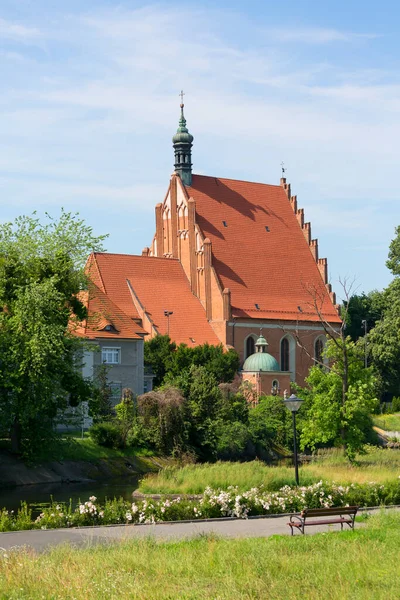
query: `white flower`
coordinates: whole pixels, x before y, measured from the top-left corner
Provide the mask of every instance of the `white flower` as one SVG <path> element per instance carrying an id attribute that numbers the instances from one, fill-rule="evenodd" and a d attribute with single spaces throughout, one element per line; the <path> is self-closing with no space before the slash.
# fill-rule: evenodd
<path id="1" fill-rule="evenodd" d="M 92 497 L 89 497 L 89 499 L 91 502 L 95 502 L 97 499 L 98 498 L 94 496 L 90 496 Z"/>

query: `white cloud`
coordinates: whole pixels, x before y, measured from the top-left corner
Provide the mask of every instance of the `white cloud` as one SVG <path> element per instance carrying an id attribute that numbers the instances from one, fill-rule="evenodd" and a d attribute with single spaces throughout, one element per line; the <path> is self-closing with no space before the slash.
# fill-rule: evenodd
<path id="1" fill-rule="evenodd" d="M 313 28 L 290 27 L 286 28 L 282 28 L 270 29 L 265 31 L 270 39 L 277 42 L 315 44 L 315 45 L 336 42 L 353 42 L 359 40 L 368 40 L 380 37 L 376 34 L 362 33 L 363 34 L 334 29 L 324 28 Z"/>
<path id="2" fill-rule="evenodd" d="M 40 30 L 34 27 L 29 27 L 16 23 L 11 22 L 0 18 L 0 38 L 14 40 L 23 42 L 32 40 L 37 39 L 42 36 Z"/>

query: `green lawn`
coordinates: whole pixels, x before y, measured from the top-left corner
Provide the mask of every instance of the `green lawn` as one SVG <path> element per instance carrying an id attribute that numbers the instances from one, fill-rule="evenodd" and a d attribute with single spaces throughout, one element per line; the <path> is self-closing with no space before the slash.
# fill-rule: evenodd
<path id="1" fill-rule="evenodd" d="M 2 552 L 0 556 L 0 599 L 5 600 L 81 600 L 96 600 L 104 598 L 108 600 L 205 600 L 209 599 L 228 600 L 260 599 L 273 600 L 387 600 L 399 598 L 399 580 L 398 549 L 400 545 L 400 514 L 393 512 L 372 517 L 363 528 L 356 526 L 356 531 L 301 536 L 226 540 L 213 537 L 200 537 L 191 541 L 169 542 L 157 542 L 151 539 L 126 542 L 119 544 L 76 549 L 66 546 L 57 548 L 45 554 L 38 555 L 28 551 Z"/>
<path id="2" fill-rule="evenodd" d="M 374 415 L 373 418 L 374 425 L 388 431 L 400 431 L 400 413 L 396 413 L 392 414 L 388 414 Z"/>
<path id="3" fill-rule="evenodd" d="M 209 464 L 201 464 L 187 465 L 183 467 L 168 467 L 155 474 L 149 474 L 141 481 L 139 490 L 145 493 L 164 493 L 197 494 L 202 493 L 207 486 L 225 489 L 230 485 L 238 486 L 241 491 L 249 490 L 262 484 L 271 490 L 277 490 L 284 485 L 295 485 L 293 466 L 269 466 L 259 460 L 246 463 L 220 462 Z M 330 451 L 320 456 L 313 462 L 300 468 L 300 484 L 309 485 L 322 479 L 343 484 L 353 483 L 365 483 L 371 481 L 384 482 L 396 479 L 400 476 L 400 450 L 369 447 L 366 454 L 358 456 L 356 465 L 350 465 L 340 451 Z"/>

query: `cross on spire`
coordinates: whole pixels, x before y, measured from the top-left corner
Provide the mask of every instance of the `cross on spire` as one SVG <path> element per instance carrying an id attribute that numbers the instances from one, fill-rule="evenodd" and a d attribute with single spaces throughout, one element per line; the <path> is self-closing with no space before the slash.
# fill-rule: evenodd
<path id="1" fill-rule="evenodd" d="M 284 165 L 284 162 L 283 161 L 281 162 L 282 176 L 284 176 L 286 169 Z"/>
<path id="2" fill-rule="evenodd" d="M 185 94 L 182 89 L 179 95 L 181 98 L 181 106 L 182 108 L 184 104 L 183 99 L 183 97 Z"/>

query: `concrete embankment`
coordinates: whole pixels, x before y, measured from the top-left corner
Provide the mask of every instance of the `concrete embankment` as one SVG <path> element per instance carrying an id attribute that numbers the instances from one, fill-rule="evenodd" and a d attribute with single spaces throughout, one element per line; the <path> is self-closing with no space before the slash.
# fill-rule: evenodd
<path id="1" fill-rule="evenodd" d="M 168 463 L 165 459 L 154 457 L 124 457 L 101 459 L 94 461 L 50 461 L 39 465 L 29 466 L 19 459 L 7 452 L 0 452 L 0 484 L 2 488 L 26 485 L 72 482 L 99 481 L 114 479 L 119 479 L 158 470 Z"/>

